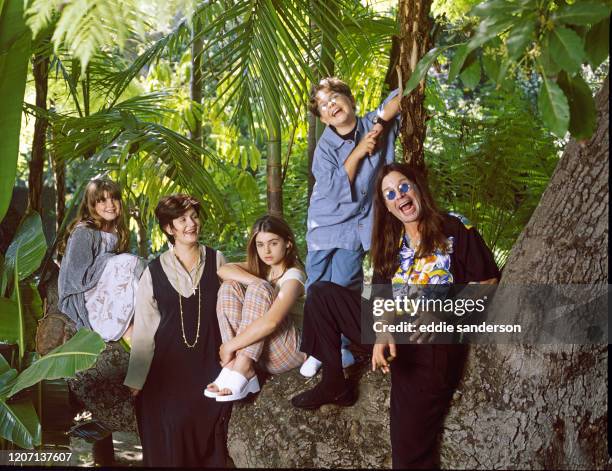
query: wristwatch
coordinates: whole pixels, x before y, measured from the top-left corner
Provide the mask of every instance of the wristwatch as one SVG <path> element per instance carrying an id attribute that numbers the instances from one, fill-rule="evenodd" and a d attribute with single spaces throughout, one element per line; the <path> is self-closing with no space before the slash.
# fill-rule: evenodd
<path id="1" fill-rule="evenodd" d="M 373 124 L 380 124 L 384 127 L 390 122 L 386 120 L 385 120 L 379 116 L 375 116 L 373 120 Z"/>

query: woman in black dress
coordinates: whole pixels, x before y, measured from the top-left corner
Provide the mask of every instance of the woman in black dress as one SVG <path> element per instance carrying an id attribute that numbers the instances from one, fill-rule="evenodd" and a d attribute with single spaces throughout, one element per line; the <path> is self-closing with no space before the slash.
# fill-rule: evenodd
<path id="1" fill-rule="evenodd" d="M 226 438 L 231 405 L 208 400 L 202 395 L 208 379 L 217 376 L 221 370 L 218 355 L 221 339 L 216 313 L 217 292 L 220 285 L 216 272 L 225 261 L 221 253 L 197 243 L 201 225 L 199 218 L 200 203 L 190 196 L 178 194 L 162 198 L 155 211 L 160 226 L 172 244 L 171 249 L 152 261 L 143 274 L 138 287 L 132 346 L 128 371 L 124 384 L 130 387 L 136 397 L 136 413 L 145 466 L 208 467 L 225 467 L 227 458 Z"/>
<path id="2" fill-rule="evenodd" d="M 383 167 L 377 175 L 374 200 L 374 218 L 371 253 L 374 270 L 373 287 L 377 293 L 384 293 L 386 298 L 401 296 L 410 285 L 430 285 L 424 292 L 438 291 L 432 285 L 453 285 L 469 283 L 496 283 L 500 275 L 492 254 L 476 230 L 457 217 L 438 210 L 421 171 L 405 164 L 393 163 Z M 467 351 L 464 345 L 442 344 L 419 344 L 431 340 L 417 333 L 410 339 L 415 343 L 397 344 L 391 335 L 377 337 L 372 356 L 372 368 L 391 373 L 391 396 L 390 421 L 393 468 L 428 469 L 438 467 L 437 438 L 442 429 L 443 420 L 461 375 Z M 362 342 L 361 296 L 332 283 L 320 282 L 312 285 L 307 294 L 304 317 L 304 330 L 301 350 L 323 360 L 323 379 L 316 387 L 293 398 L 295 407 L 314 408 L 326 403 L 350 406 L 355 400 L 355 393 L 342 374 L 340 354 L 340 332 L 354 343 Z M 373 337 L 373 332 L 364 330 L 363 338 Z"/>

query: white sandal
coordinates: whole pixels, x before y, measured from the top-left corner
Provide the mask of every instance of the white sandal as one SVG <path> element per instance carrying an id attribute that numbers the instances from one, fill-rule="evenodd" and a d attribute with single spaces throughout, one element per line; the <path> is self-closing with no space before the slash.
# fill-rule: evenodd
<path id="1" fill-rule="evenodd" d="M 251 393 L 256 393 L 260 391 L 260 387 L 257 375 L 253 376 L 249 381 L 245 376 L 235 371 L 231 370 L 225 379 L 225 383 L 221 389 L 230 389 L 233 393 L 229 395 L 218 395 L 214 398 L 219 402 L 226 402 L 240 400 L 244 398 Z"/>
<path id="2" fill-rule="evenodd" d="M 228 368 L 223 367 L 221 371 L 217 377 L 211 384 L 217 385 L 218 391 L 210 391 L 205 387 L 204 393 L 205 397 L 214 398 L 218 395 L 220 391 L 226 387 L 225 384 L 229 375 L 233 371 Z"/>

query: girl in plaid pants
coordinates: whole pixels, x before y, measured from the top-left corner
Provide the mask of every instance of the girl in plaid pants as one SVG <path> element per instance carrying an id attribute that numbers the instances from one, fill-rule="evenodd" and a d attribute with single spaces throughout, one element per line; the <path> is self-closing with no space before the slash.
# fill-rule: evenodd
<path id="1" fill-rule="evenodd" d="M 298 255 L 293 232 L 284 220 L 271 216 L 265 216 L 255 221 L 247 248 L 247 261 L 243 263 L 232 263 L 221 266 L 217 273 L 223 282 L 218 294 L 217 315 L 223 343 L 219 349 L 220 362 L 223 368 L 218 377 L 206 387 L 204 394 L 219 401 L 232 401 L 241 399 L 250 393 L 254 393 L 260 390 L 255 368 L 255 362 L 262 369 L 273 374 L 285 372 L 302 364 L 306 357 L 299 349 L 301 334 L 294 326 L 291 317 L 302 315 L 305 276 Z"/>

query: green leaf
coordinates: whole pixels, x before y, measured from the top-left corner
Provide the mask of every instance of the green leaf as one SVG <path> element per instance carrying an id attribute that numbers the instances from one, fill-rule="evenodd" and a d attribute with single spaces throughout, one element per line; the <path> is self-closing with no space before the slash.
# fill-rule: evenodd
<path id="1" fill-rule="evenodd" d="M 19 281 L 25 279 L 38 269 L 47 249 L 46 239 L 43 232 L 41 219 L 38 213 L 33 211 L 29 213 L 21 223 L 6 253 L 5 268 L 6 273 L 12 271 L 17 261 L 19 266 Z M 19 251 L 19 256 L 16 255 Z"/>
<path id="2" fill-rule="evenodd" d="M 38 322 L 43 316 L 43 305 L 42 300 L 38 291 L 36 283 L 27 281 L 20 282 L 20 290 L 21 294 L 24 323 L 25 339 L 26 351 L 34 351 L 36 347 L 35 341 Z"/>
<path id="3" fill-rule="evenodd" d="M 2 401 L 6 398 L 2 394 L 3 389 L 5 389 L 6 385 L 12 382 L 16 377 L 18 373 L 16 369 L 12 368 L 8 362 L 1 353 L 0 356 L 0 401 Z"/>
<path id="4" fill-rule="evenodd" d="M 517 25 L 517 26 L 511 29 L 506 43 L 508 50 L 509 58 L 516 59 L 524 53 L 525 49 L 535 38 L 534 33 L 536 24 L 534 18 L 523 19 Z"/>
<path id="5" fill-rule="evenodd" d="M 254 177 L 248 172 L 245 171 L 241 173 L 236 182 L 236 187 L 243 199 L 250 199 L 254 197 L 256 198 L 258 194 L 258 190 L 257 183 Z"/>
<path id="6" fill-rule="evenodd" d="M 470 10 L 469 15 L 473 15 L 485 18 L 505 18 L 517 12 L 518 6 L 515 4 L 501 0 L 489 0 L 476 5 Z"/>
<path id="7" fill-rule="evenodd" d="M 554 61 L 571 74 L 573 74 L 578 71 L 585 57 L 583 41 L 577 33 L 567 28 L 561 27 L 557 27 L 551 31 L 550 46 L 550 52 Z"/>
<path id="8" fill-rule="evenodd" d="M 500 70 L 500 66 L 499 57 L 489 54 L 483 54 L 482 61 L 484 72 L 493 82 L 496 82 Z"/>
<path id="9" fill-rule="evenodd" d="M 34 362 L 18 376 L 17 380 L 8 394 L 9 397 L 24 389 L 45 379 L 52 379 L 72 377 L 79 371 L 90 368 L 96 361 L 99 354 L 105 347 L 105 343 L 98 334 L 87 329 L 80 329 L 71 339 Z"/>
<path id="10" fill-rule="evenodd" d="M 610 25 L 610 21 L 607 18 L 602 21 L 592 26 L 592 27 L 587 34 L 585 44 L 585 51 L 589 62 L 594 70 L 608 57 L 609 53 Z"/>
<path id="11" fill-rule="evenodd" d="M 551 38 L 551 34 L 550 32 L 546 35 L 545 35 L 541 43 L 541 51 L 538 60 L 544 71 L 548 76 L 555 76 L 560 72 L 561 68 L 554 59 L 552 55 L 550 46 Z"/>
<path id="12" fill-rule="evenodd" d="M 21 301 L 21 293 L 19 281 L 15 281 L 12 297 L 13 300 L 16 304 L 17 308 L 17 315 L 15 320 L 16 324 L 16 331 L 17 337 L 16 342 L 19 348 L 19 361 L 21 362 L 25 354 L 25 332 L 22 299 Z M 18 280 L 19 266 L 19 246 L 17 249 L 14 267 L 14 280 Z"/>
<path id="13" fill-rule="evenodd" d="M 465 62 L 468 55 L 467 43 L 463 43 L 458 46 L 453 57 L 451 65 L 449 69 L 448 81 L 451 82 L 456 78 L 463 68 Z"/>
<path id="14" fill-rule="evenodd" d="M 36 412 L 30 399 L 22 399 L 11 403 L 10 404 L 0 399 L 0 436 L 5 439 L 10 441 L 20 447 L 26 449 L 31 449 L 41 444 L 41 426 Z"/>
<path id="15" fill-rule="evenodd" d="M 457 44 L 434 48 L 425 54 L 417 64 L 413 73 L 404 88 L 404 96 L 406 96 L 416 88 L 419 83 L 426 75 L 430 67 L 439 55 L 443 52 L 453 47 L 457 47 Z"/>
<path id="16" fill-rule="evenodd" d="M 481 67 L 479 61 L 476 61 L 462 72 L 460 76 L 463 83 L 466 88 L 473 89 L 479 84 L 481 76 Z"/>
<path id="17" fill-rule="evenodd" d="M 487 19 L 481 22 L 475 34 L 468 43 L 468 50 L 471 51 L 479 47 L 492 40 L 497 40 L 499 36 L 503 33 L 515 23 L 516 19 L 512 17 L 506 19 L 506 18 L 496 21 L 493 19 Z"/>
<path id="18" fill-rule="evenodd" d="M 542 75 L 542 84 L 539 92 L 538 101 L 538 107 L 544 123 L 553 133 L 559 137 L 564 137 L 568 129 L 569 123 L 569 106 L 567 98 L 560 87 L 553 81 L 546 77 L 546 75 Z"/>
<path id="19" fill-rule="evenodd" d="M 12 344 L 16 344 L 18 342 L 19 334 L 19 323 L 18 319 L 19 313 L 19 309 L 17 303 L 13 300 L 8 298 L 0 297 L 0 342 Z"/>
<path id="20" fill-rule="evenodd" d="M 5 373 L 11 369 L 10 365 L 7 360 L 6 360 L 2 354 L 0 354 L 0 374 L 4 374 Z"/>
<path id="21" fill-rule="evenodd" d="M 607 21 L 610 14 L 610 7 L 602 2 L 598 1 L 579 0 L 572 4 L 563 6 L 553 14 L 553 21 L 567 24 L 584 25 L 593 24 L 605 19 Z"/>
<path id="22" fill-rule="evenodd" d="M 584 140 L 589 139 L 596 130 L 597 120 L 596 108 L 592 93 L 589 87 L 580 74 L 570 77 L 565 71 L 559 74 L 557 83 L 563 91 L 568 99 L 570 114 L 569 130 L 573 138 L 577 140 Z"/>
<path id="23" fill-rule="evenodd" d="M 3 144 L 0 148 L 0 221 L 4 218 L 9 206 L 15 181 L 19 145 L 23 100 L 25 89 L 31 44 L 31 34 L 23 19 L 23 1 L 14 0 L 3 3 L 0 13 L 0 97 L 2 97 L 2 111 L 0 115 L 0 140 Z"/>
<path id="24" fill-rule="evenodd" d="M 17 376 L 18 374 L 17 370 L 11 368 L 6 371 L 0 374 L 0 391 L 1 391 L 5 388 L 7 384 L 13 382 Z M 5 398 L 0 395 L 0 400 L 5 400 L 3 399 Z M 6 363 L 6 360 L 3 361 Z"/>

